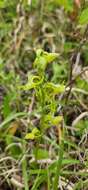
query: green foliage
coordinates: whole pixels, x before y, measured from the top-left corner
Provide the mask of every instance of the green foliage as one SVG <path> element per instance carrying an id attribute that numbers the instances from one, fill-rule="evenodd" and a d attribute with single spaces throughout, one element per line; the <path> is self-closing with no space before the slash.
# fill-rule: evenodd
<path id="1" fill-rule="evenodd" d="M 54 9 L 58 7 L 62 7 L 66 10 L 65 11 L 69 12 L 70 10 L 70 13 L 73 9 L 73 1 L 71 0 L 50 0 L 49 2 L 48 0 L 46 4 L 48 5 L 46 6 L 49 11 L 51 11 L 56 10 Z"/>
<path id="2" fill-rule="evenodd" d="M 46 150 L 44 150 L 40 148 L 34 148 L 34 151 L 35 159 L 39 160 L 42 159 L 48 159 L 49 155 L 48 151 Z"/>
<path id="3" fill-rule="evenodd" d="M 75 126 L 77 130 L 76 134 L 80 137 L 80 135 L 83 135 L 88 129 L 88 119 L 84 120 L 86 119 L 82 120 L 81 120 L 75 125 L 77 126 Z"/>
<path id="4" fill-rule="evenodd" d="M 78 88 L 86 90 L 88 93 L 88 82 L 85 80 L 81 78 L 78 78 L 76 82 L 77 84 L 77 86 Z"/>
<path id="5" fill-rule="evenodd" d="M 72 4 L 73 6 L 72 1 L 73 0 L 55 0 L 55 2 L 58 6 L 59 5 L 63 6 L 66 10 L 67 11 L 72 11 L 73 7 Z"/>
<path id="6" fill-rule="evenodd" d="M 83 9 L 83 10 L 80 15 L 79 20 L 79 24 L 83 25 L 88 24 L 88 8 L 87 8 Z"/>
<path id="7" fill-rule="evenodd" d="M 87 169 L 88 163 L 87 143 L 88 123 L 88 71 L 87 66 L 88 68 L 88 29 L 87 25 L 88 21 L 88 1 L 80 1 L 80 9 L 74 0 L 31 0 L 0 0 L 0 181 L 5 182 L 5 186 L 8 190 L 9 188 L 20 189 L 20 185 L 24 186 L 24 190 L 36 190 L 45 189 L 50 190 L 65 189 L 84 190 L 88 185 L 88 173 Z M 16 175 L 17 179 L 13 185 L 13 179 Z M 74 121 L 78 122 L 73 127 Z M 0 189 L 4 189 L 4 187 L 0 185 Z M 85 117 L 78 117 L 83 114 Z M 13 175 L 13 171 L 15 171 L 15 175 Z"/>
<path id="8" fill-rule="evenodd" d="M 25 137 L 26 140 L 31 139 L 29 140 L 33 140 L 39 138 L 41 135 L 40 131 L 36 128 L 34 128 L 31 133 L 27 133 Z"/>
<path id="9" fill-rule="evenodd" d="M 36 54 L 37 56 L 34 62 L 34 67 L 37 68 L 38 72 L 41 72 L 42 74 L 43 70 L 44 72 L 48 64 L 55 60 L 58 56 L 58 54 L 54 53 L 49 53 L 42 51 L 44 50 L 38 49 L 40 50 L 37 50 Z"/>
<path id="10" fill-rule="evenodd" d="M 18 117 L 26 115 L 26 113 L 25 112 L 21 112 L 19 113 L 13 113 L 11 114 L 7 117 L 6 118 L 0 125 L 0 130 L 10 122 L 14 119 Z"/>
<path id="11" fill-rule="evenodd" d="M 20 146 L 18 141 L 16 140 L 14 140 L 13 135 L 9 134 L 6 134 L 5 138 L 7 146 L 7 151 L 9 154 L 10 155 L 15 159 L 21 158 L 19 157 L 22 155 L 22 151 L 21 146 Z"/>
<path id="12" fill-rule="evenodd" d="M 50 126 L 57 125 L 62 121 L 62 116 L 54 116 L 56 111 L 57 104 L 56 102 L 56 98 L 55 96 L 65 91 L 65 87 L 62 83 L 62 85 L 58 84 L 50 83 L 52 82 L 47 81 L 47 79 L 46 75 L 45 70 L 48 64 L 55 60 L 56 59 L 58 55 L 54 53 L 49 53 L 45 52 L 42 50 L 37 50 L 36 58 L 34 62 L 34 66 L 36 70 L 36 74 L 38 75 L 30 74 L 29 73 L 28 82 L 28 83 L 22 87 L 22 89 L 27 90 L 35 89 L 35 95 L 37 99 L 37 104 L 40 109 L 40 113 L 39 111 L 40 117 L 40 131 L 42 132 L 46 129 L 50 127 Z M 35 127 L 31 133 L 27 134 L 25 138 L 28 139 L 35 139 L 38 135 L 39 137 L 39 132 Z"/>

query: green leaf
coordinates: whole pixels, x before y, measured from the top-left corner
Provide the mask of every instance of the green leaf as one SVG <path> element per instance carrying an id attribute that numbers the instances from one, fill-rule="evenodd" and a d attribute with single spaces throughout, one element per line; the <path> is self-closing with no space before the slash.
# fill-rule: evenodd
<path id="1" fill-rule="evenodd" d="M 70 165 L 75 164 L 80 164 L 80 161 L 75 159 L 64 159 L 62 163 L 63 165 L 72 164 Z"/>
<path id="2" fill-rule="evenodd" d="M 54 61 L 58 56 L 58 54 L 56 53 L 49 53 L 45 51 L 41 50 L 43 49 L 38 49 L 36 53 L 36 58 L 34 62 L 34 67 L 41 71 L 44 71 L 46 68 L 48 63 L 50 63 Z"/>
<path id="3" fill-rule="evenodd" d="M 5 1 L 4 0 L 0 0 L 0 8 L 4 8 L 5 6 Z"/>
<path id="4" fill-rule="evenodd" d="M 84 25 L 84 24 L 88 24 L 88 8 L 84 9 L 81 13 L 81 14 L 79 18 L 79 24 Z"/>
<path id="5" fill-rule="evenodd" d="M 36 128 L 34 128 L 31 133 L 27 133 L 25 137 L 26 140 L 31 139 L 29 140 L 33 140 L 41 136 L 40 131 Z"/>
<path id="6" fill-rule="evenodd" d="M 7 150 L 10 155 L 14 158 L 18 159 L 22 152 L 21 148 L 19 144 L 19 142 L 16 142 L 13 137 L 12 135 L 8 135 L 4 136 L 6 137 L 6 143 L 8 147 L 8 149 Z M 12 146 L 9 146 L 10 145 Z"/>
<path id="7" fill-rule="evenodd" d="M 1 129 L 10 122 L 14 119 L 17 119 L 15 118 L 22 116 L 24 116 L 28 113 L 22 112 L 18 112 L 20 113 L 14 113 L 9 115 L 0 125 L 0 129 Z"/>
<path id="8" fill-rule="evenodd" d="M 47 63 L 53 62 L 57 57 L 58 59 L 58 54 L 56 53 L 49 53 L 45 52 L 44 54 L 45 60 L 46 58 Z"/>
<path id="9" fill-rule="evenodd" d="M 39 159 L 37 160 L 41 159 L 45 159 L 49 158 L 49 156 L 48 151 L 40 148 L 36 148 L 35 147 L 34 152 L 36 159 Z"/>
<path id="10" fill-rule="evenodd" d="M 41 84 L 43 80 L 43 78 L 41 78 L 38 76 L 36 76 L 31 74 L 28 76 L 28 80 L 27 84 L 21 87 L 23 90 L 30 90 Z"/>
<path id="11" fill-rule="evenodd" d="M 9 94 L 5 96 L 3 102 L 3 113 L 5 119 L 11 112 L 10 104 L 11 100 L 11 95 Z"/>
<path id="12" fill-rule="evenodd" d="M 37 57 L 34 62 L 34 67 L 37 68 L 37 69 L 42 71 L 45 70 L 47 63 L 46 59 L 44 58 L 46 57 L 41 56 L 39 57 Z"/>
<path id="13" fill-rule="evenodd" d="M 66 11 L 72 11 L 73 9 L 73 7 L 72 0 L 54 0 L 54 4 L 55 3 L 58 5 L 63 6 Z"/>
<path id="14" fill-rule="evenodd" d="M 71 159 L 67 158 L 69 159 L 63 159 L 62 163 L 63 167 L 65 165 L 71 165 L 80 164 L 80 161 L 75 159 Z M 56 161 L 52 163 L 49 168 L 51 169 L 55 169 L 56 165 L 57 165 L 57 161 Z"/>
<path id="15" fill-rule="evenodd" d="M 65 88 L 65 86 L 63 84 L 59 85 L 61 84 L 56 84 L 49 82 L 47 82 L 45 86 L 46 90 L 47 91 L 52 93 L 50 94 L 58 94 L 64 92 Z"/>
<path id="16" fill-rule="evenodd" d="M 63 117 L 61 116 L 55 116 L 52 121 L 53 126 L 54 125 L 58 125 L 63 119 Z"/>

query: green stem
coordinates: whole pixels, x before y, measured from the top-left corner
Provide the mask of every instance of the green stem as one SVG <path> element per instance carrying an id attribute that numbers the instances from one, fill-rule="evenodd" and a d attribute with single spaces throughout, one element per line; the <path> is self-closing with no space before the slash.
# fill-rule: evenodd
<path id="1" fill-rule="evenodd" d="M 49 174 L 49 169 L 47 168 L 47 189 L 50 190 L 50 174 Z M 48 166 L 47 166 L 48 167 Z"/>
<path id="2" fill-rule="evenodd" d="M 24 182 L 24 188 L 25 190 L 29 190 L 28 180 L 27 167 L 27 162 L 25 157 L 22 162 L 22 169 Z M 23 154 L 26 152 L 25 143 L 24 141 L 23 144 Z"/>
<path id="3" fill-rule="evenodd" d="M 58 184 L 61 171 L 62 164 L 63 158 L 63 154 L 64 150 L 63 152 L 64 146 L 64 142 L 62 141 L 60 145 L 59 155 L 57 156 L 60 158 L 58 158 L 56 170 L 53 184 L 53 188 L 54 190 L 58 190 Z"/>

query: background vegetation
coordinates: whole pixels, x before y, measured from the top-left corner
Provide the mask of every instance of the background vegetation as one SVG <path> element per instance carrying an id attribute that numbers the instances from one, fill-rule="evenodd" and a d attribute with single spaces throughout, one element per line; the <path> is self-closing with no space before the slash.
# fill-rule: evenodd
<path id="1" fill-rule="evenodd" d="M 14 0 L 0 0 L 0 82 L 0 190 L 30 190 L 88 190 L 88 1 L 86 0 Z"/>

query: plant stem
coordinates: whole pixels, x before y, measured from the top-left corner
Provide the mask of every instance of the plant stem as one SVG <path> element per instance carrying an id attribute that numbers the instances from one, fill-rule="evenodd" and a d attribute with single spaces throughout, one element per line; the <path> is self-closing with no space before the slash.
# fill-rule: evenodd
<path id="1" fill-rule="evenodd" d="M 49 174 L 49 169 L 47 168 L 47 189 L 50 190 L 50 174 Z M 48 167 L 48 166 L 47 166 Z"/>
<path id="2" fill-rule="evenodd" d="M 63 152 L 64 146 L 64 144 L 63 139 L 60 144 L 60 148 L 58 158 L 56 170 L 53 184 L 53 188 L 54 190 L 58 190 L 58 185 L 60 173 L 62 165 L 63 158 L 63 154 L 64 150 Z"/>
<path id="3" fill-rule="evenodd" d="M 27 169 L 27 162 L 25 157 L 22 162 L 22 169 L 24 182 L 24 188 L 25 190 L 29 190 L 28 180 Z M 27 152 L 26 151 L 25 148 L 26 150 L 25 146 L 25 142 L 23 142 L 23 153 Z"/>

